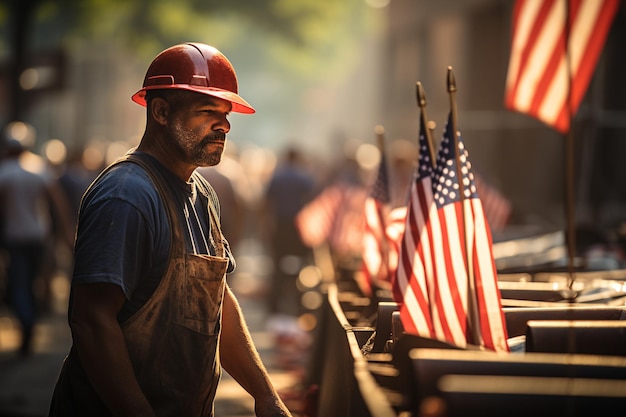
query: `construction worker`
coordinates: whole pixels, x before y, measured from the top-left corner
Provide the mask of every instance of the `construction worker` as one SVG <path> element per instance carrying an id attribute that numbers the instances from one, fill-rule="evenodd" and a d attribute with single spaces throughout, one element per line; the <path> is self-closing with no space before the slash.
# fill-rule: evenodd
<path id="1" fill-rule="evenodd" d="M 133 101 L 147 108 L 147 125 L 139 146 L 103 171 L 84 194 L 79 214 L 69 310 L 69 320 L 74 343 L 63 365 L 51 403 L 50 416 L 144 416 L 213 417 L 213 402 L 222 367 L 254 398 L 256 416 L 292 416 L 274 388 L 254 346 L 237 301 L 224 277 L 235 265 L 229 246 L 220 229 L 219 202 L 210 184 L 195 171 L 197 167 L 216 165 L 220 160 L 230 128 L 229 112 L 254 113 L 254 109 L 239 95 L 236 73 L 228 59 L 212 46 L 188 42 L 166 49 L 153 60 L 147 71 L 142 88 L 131 97 Z"/>

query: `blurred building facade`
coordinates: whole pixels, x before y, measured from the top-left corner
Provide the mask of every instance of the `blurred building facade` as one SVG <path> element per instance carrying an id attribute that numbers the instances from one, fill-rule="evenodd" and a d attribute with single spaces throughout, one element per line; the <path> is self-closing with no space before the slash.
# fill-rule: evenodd
<path id="1" fill-rule="evenodd" d="M 510 47 L 512 0 L 391 0 L 375 14 L 384 24 L 364 38 L 353 69 L 340 84 L 302 91 L 302 103 L 288 103 L 303 110 L 297 120 L 281 119 L 280 110 L 264 103 L 267 88 L 259 95 L 258 86 L 267 84 L 267 75 L 246 66 L 235 50 L 231 54 L 246 93 L 259 111 L 254 117 L 240 120 L 233 115 L 233 130 L 230 136 L 237 144 L 254 143 L 280 147 L 280 140 L 293 133 L 302 139 L 302 149 L 335 156 L 339 140 L 356 137 L 363 141 L 375 142 L 373 129 L 376 124 L 384 124 L 389 139 L 417 140 L 419 114 L 415 94 L 415 83 L 420 80 L 426 91 L 429 119 L 436 123 L 434 139 L 440 138 L 450 105 L 446 87 L 446 69 L 451 65 L 456 76 L 459 126 L 470 152 L 475 170 L 510 199 L 513 207 L 512 222 L 536 224 L 550 228 L 561 228 L 565 221 L 564 137 L 536 120 L 504 109 L 504 90 Z M 27 93 L 21 102 L 21 118 L 36 127 L 39 145 L 52 138 L 60 138 L 71 152 L 95 140 L 134 146 L 145 121 L 144 110 L 128 99 L 142 82 L 145 60 L 102 39 L 96 43 L 79 41 L 65 47 L 49 45 L 40 30 L 35 40 L 24 31 L 33 29 L 31 24 L 17 31 L 22 38 L 24 59 L 42 49 L 62 49 L 55 55 L 62 78 L 53 89 Z M 574 122 L 573 133 L 576 143 L 576 193 L 579 222 L 616 223 L 626 216 L 626 188 L 621 186 L 626 170 L 620 160 L 621 148 L 626 145 L 626 104 L 622 97 L 626 90 L 621 74 L 626 71 L 626 59 L 621 52 L 621 44 L 626 37 L 626 6 L 622 3 L 585 99 Z M 0 77 L 0 91 L 7 93 L 0 100 L 1 122 L 8 123 L 13 113 L 8 102 L 12 91 L 10 71 Z M 283 88 L 298 88 L 272 83 L 273 104 Z M 15 1 L 16 5 L 35 5 L 34 1 Z M 307 107 L 313 93 L 316 105 Z M 51 27 L 49 31 L 62 31 L 62 27 Z M 50 38 L 59 38 L 58 33 L 52 33 Z"/>
<path id="2" fill-rule="evenodd" d="M 510 50 L 511 22 L 514 0 L 468 0 L 464 1 L 392 0 L 389 5 L 385 60 L 381 106 L 384 110 L 384 123 L 390 135 L 418 137 L 419 115 L 415 94 L 415 82 L 420 81 L 426 90 L 428 118 L 437 124 L 433 138 L 440 140 L 450 104 L 446 86 L 447 67 L 452 65 L 457 81 L 458 126 L 469 150 L 474 168 L 508 197 L 514 208 L 512 221 L 562 229 L 565 222 L 565 137 L 528 116 L 509 111 L 504 108 L 504 90 Z M 626 107 L 624 97 L 626 86 L 621 74 L 626 70 L 626 60 L 621 50 L 626 34 L 626 5 L 622 2 L 585 98 L 573 123 L 572 133 L 575 141 L 576 214 L 578 223 L 615 225 L 626 218 L 626 188 L 622 179 L 626 174 L 621 162 L 626 136 Z"/>

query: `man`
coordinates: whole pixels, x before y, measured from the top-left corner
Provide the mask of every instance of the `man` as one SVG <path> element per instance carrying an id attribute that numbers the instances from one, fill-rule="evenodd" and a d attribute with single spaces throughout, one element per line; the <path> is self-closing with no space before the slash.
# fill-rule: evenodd
<path id="1" fill-rule="evenodd" d="M 71 247 L 73 238 L 73 232 L 66 202 L 58 185 L 49 171 L 44 160 L 30 151 L 26 145 L 10 136 L 4 144 L 4 157 L 0 162 L 0 253 L 4 250 L 8 256 L 6 264 L 6 284 L 8 305 L 14 313 L 19 322 L 22 337 L 19 351 L 20 355 L 29 355 L 32 351 L 33 332 L 39 316 L 37 299 L 34 290 L 39 281 L 46 287 L 48 283 L 43 277 L 43 271 L 46 259 L 54 255 L 50 253 L 57 231 L 61 242 Z"/>
<path id="2" fill-rule="evenodd" d="M 302 313 L 301 309 L 300 296 L 296 283 L 298 274 L 302 267 L 309 261 L 312 256 L 311 250 L 302 241 L 295 224 L 295 217 L 305 204 L 309 202 L 313 195 L 315 184 L 314 177 L 305 168 L 305 162 L 301 153 L 294 147 L 290 147 L 285 150 L 283 163 L 277 167 L 270 180 L 264 195 L 264 213 L 267 217 L 264 223 L 267 240 L 271 249 L 274 267 L 271 289 L 269 293 L 268 307 L 271 314 L 284 314 L 297 317 Z M 289 263 L 296 264 L 288 266 Z"/>
<path id="3" fill-rule="evenodd" d="M 277 394 L 253 345 L 237 301 L 225 281 L 225 273 L 234 269 L 234 261 L 219 226 L 219 205 L 212 187 L 195 172 L 196 167 L 214 165 L 219 162 L 230 126 L 227 118 L 230 112 L 253 113 L 254 109 L 239 96 L 236 75 L 228 59 L 215 48 L 202 44 L 190 43 L 173 46 L 160 53 L 148 68 L 143 87 L 132 99 L 147 108 L 147 126 L 138 148 L 104 171 L 85 194 L 80 209 L 69 310 L 73 346 L 63 365 L 51 404 L 50 416 L 174 416 L 178 417 L 213 416 L 213 400 L 222 367 L 254 397 L 256 416 L 291 416 Z"/>

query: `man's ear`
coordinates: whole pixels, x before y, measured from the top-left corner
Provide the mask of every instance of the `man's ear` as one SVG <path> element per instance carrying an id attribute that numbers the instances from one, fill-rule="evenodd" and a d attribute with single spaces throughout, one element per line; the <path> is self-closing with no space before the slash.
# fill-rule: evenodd
<path id="1" fill-rule="evenodd" d="M 150 113 L 153 119 L 158 123 L 162 125 L 167 125 L 167 119 L 169 111 L 169 104 L 166 100 L 161 97 L 155 97 L 150 103 Z"/>

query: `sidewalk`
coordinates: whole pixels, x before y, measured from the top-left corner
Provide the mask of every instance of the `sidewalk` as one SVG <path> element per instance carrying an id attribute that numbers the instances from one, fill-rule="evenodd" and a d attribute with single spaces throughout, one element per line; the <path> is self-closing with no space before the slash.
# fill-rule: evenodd
<path id="1" fill-rule="evenodd" d="M 34 350 L 33 354 L 27 357 L 20 357 L 14 350 L 19 342 L 17 323 L 3 311 L 0 328 L 0 339 L 4 342 L 0 346 L 0 417 L 38 417 L 47 415 L 50 397 L 64 357 L 69 349 L 70 335 L 62 327 L 67 327 L 64 317 L 57 315 L 50 315 L 43 318 L 35 330 Z"/>
<path id="2" fill-rule="evenodd" d="M 53 388 L 64 357 L 67 353 L 71 344 L 71 337 L 66 318 L 67 296 L 67 279 L 58 276 L 54 281 L 53 290 L 55 301 L 51 312 L 41 318 L 35 330 L 33 345 L 33 354 L 27 357 L 20 357 L 15 351 L 19 344 L 19 335 L 17 323 L 11 313 L 4 306 L 0 306 L 0 417 L 46 417 Z M 232 280 L 233 290 L 237 295 L 255 343 L 275 385 L 280 392 L 290 392 L 298 382 L 300 377 L 297 370 L 281 366 L 282 360 L 278 356 L 274 333 L 268 330 L 263 293 L 263 279 L 249 274 L 243 263 L 239 275 L 235 275 Z M 215 415 L 222 417 L 254 417 L 254 404 L 252 399 L 228 374 L 224 373 L 218 389 L 215 404 Z M 299 402 L 284 399 L 296 417 Z"/>

